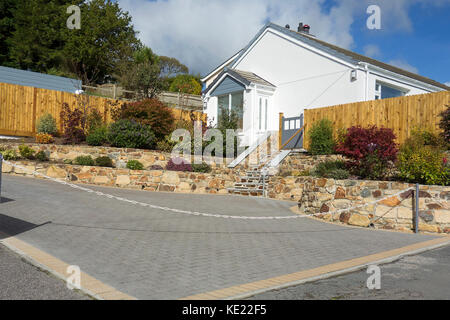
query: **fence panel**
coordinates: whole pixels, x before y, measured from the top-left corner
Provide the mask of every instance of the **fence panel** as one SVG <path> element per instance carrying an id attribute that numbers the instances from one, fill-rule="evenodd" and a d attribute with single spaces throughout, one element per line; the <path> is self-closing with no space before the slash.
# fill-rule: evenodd
<path id="1" fill-rule="evenodd" d="M 56 119 L 58 128 L 62 129 L 60 118 L 63 103 L 67 103 L 71 109 L 80 104 L 80 99 L 87 99 L 87 105 L 97 109 L 103 116 L 106 123 L 112 122 L 110 109 L 117 101 L 119 106 L 124 103 L 124 101 L 92 96 L 78 96 L 71 93 L 10 84 L 4 83 L 0 83 L 0 134 L 6 135 L 29 136 L 34 136 L 36 132 L 36 122 L 44 113 L 49 113 Z M 171 108 L 176 120 L 190 120 L 192 118 L 206 122 L 207 115 L 202 112 Z"/>
<path id="2" fill-rule="evenodd" d="M 304 143 L 306 150 L 309 146 L 308 133 L 313 123 L 322 119 L 326 118 L 333 122 L 335 134 L 341 129 L 346 129 L 350 127 L 359 125 L 363 127 L 374 125 L 393 129 L 397 137 L 397 142 L 402 143 L 409 137 L 413 128 L 417 126 L 424 128 L 428 128 L 434 132 L 440 132 L 439 124 L 440 120 L 439 114 L 444 111 L 446 106 L 450 104 L 450 91 L 442 91 L 444 92 L 433 93 L 372 101 L 353 103 L 322 108 L 304 110 L 305 120 L 306 139 Z"/>

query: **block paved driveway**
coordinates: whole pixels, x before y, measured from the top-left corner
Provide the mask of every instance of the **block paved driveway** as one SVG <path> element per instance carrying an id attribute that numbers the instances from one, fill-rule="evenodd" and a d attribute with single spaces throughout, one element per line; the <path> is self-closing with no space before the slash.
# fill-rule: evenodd
<path id="1" fill-rule="evenodd" d="M 80 266 L 82 271 L 127 294 L 142 299 L 175 299 L 317 267 L 405 246 L 435 238 L 430 236 L 378 231 L 337 226 L 306 218 L 301 219 L 252 221 L 191 216 L 170 213 L 121 202 L 81 191 L 46 180 L 9 176 L 4 175 L 2 195 L 9 201 L 0 204 L 0 231 L 13 235 L 69 264 Z M 173 208 L 231 215 L 260 216 L 275 216 L 293 215 L 289 210 L 295 203 L 234 196 L 194 195 L 143 192 L 131 190 L 91 187 L 104 192 L 140 201 Z"/>

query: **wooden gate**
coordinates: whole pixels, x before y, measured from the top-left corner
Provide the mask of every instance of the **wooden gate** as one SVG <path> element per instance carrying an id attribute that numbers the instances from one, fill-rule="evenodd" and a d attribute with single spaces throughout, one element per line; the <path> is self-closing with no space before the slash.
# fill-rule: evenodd
<path id="1" fill-rule="evenodd" d="M 303 144 L 304 136 L 303 132 L 304 126 L 304 117 L 302 113 L 299 117 L 284 118 L 283 114 L 280 114 L 280 130 L 281 134 L 280 145 L 280 149 L 284 150 L 301 149 L 303 148 Z"/>

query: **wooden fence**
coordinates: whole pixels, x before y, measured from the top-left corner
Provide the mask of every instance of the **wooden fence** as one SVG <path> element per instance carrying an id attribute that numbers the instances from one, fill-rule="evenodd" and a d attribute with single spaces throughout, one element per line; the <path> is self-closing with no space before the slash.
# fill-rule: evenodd
<path id="1" fill-rule="evenodd" d="M 36 122 L 44 113 L 49 113 L 56 119 L 58 127 L 61 131 L 60 111 L 61 112 L 63 103 L 67 103 L 72 109 L 81 104 L 79 99 L 88 99 L 88 105 L 97 109 L 104 117 L 106 123 L 111 123 L 111 106 L 124 104 L 124 101 L 84 95 L 80 96 L 71 93 L 16 85 L 4 83 L 0 83 L 0 134 L 6 135 L 29 136 L 34 136 L 36 132 Z M 196 119 L 206 121 L 206 115 L 200 112 L 171 108 L 176 119 L 191 120 L 191 115 Z"/>
<path id="2" fill-rule="evenodd" d="M 338 130 L 347 128 L 359 125 L 363 127 L 367 127 L 373 125 L 393 129 L 398 143 L 402 143 L 411 135 L 411 130 L 418 126 L 422 128 L 428 128 L 435 132 L 440 132 L 439 125 L 440 119 L 439 114 L 444 111 L 446 106 L 450 104 L 450 91 L 394 98 L 347 104 L 315 109 L 309 109 L 304 111 L 306 136 L 304 148 L 308 150 L 309 144 L 309 140 L 308 133 L 314 123 L 319 120 L 326 118 L 333 122 L 333 126 L 336 134 Z"/>

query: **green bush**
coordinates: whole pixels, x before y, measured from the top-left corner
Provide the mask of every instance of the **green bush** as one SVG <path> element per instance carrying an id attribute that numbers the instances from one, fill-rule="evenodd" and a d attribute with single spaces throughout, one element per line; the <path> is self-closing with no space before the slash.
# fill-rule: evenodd
<path id="1" fill-rule="evenodd" d="M 92 109 L 88 116 L 87 115 L 86 123 L 86 127 L 88 134 L 89 134 L 93 133 L 96 129 L 101 128 L 103 125 L 103 118 L 100 112 L 96 109 Z"/>
<path id="2" fill-rule="evenodd" d="M 99 157 L 95 159 L 95 163 L 97 166 L 104 167 L 113 167 L 112 159 L 106 156 L 102 156 L 104 157 Z"/>
<path id="3" fill-rule="evenodd" d="M 30 147 L 25 145 L 21 145 L 19 146 L 19 150 L 21 157 L 31 160 L 35 159 L 35 151 Z"/>
<path id="4" fill-rule="evenodd" d="M 334 161 L 329 160 L 324 162 L 319 163 L 315 168 L 312 173 L 315 176 L 326 178 L 335 179 L 347 179 L 350 175 L 346 167 L 345 162 L 340 160 Z"/>
<path id="5" fill-rule="evenodd" d="M 87 135 L 86 140 L 87 144 L 91 146 L 101 146 L 105 143 L 107 142 L 107 134 L 108 132 L 106 127 L 98 127 L 91 132 Z"/>
<path id="6" fill-rule="evenodd" d="M 89 166 L 93 166 L 95 165 L 95 161 L 93 160 L 91 156 L 78 156 L 74 161 L 74 163 L 78 165 Z"/>
<path id="7" fill-rule="evenodd" d="M 35 156 L 38 161 L 44 162 L 49 161 L 49 159 L 44 151 L 39 151 Z"/>
<path id="8" fill-rule="evenodd" d="M 7 150 L 0 151 L 0 152 L 2 155 L 4 160 L 18 160 L 19 158 L 19 157 L 14 149 L 5 149 Z"/>
<path id="9" fill-rule="evenodd" d="M 51 114 L 47 113 L 46 113 L 38 119 L 36 127 L 37 133 L 43 133 L 52 135 L 56 135 L 57 133 L 57 125 L 56 120 Z"/>
<path id="10" fill-rule="evenodd" d="M 110 144 L 115 147 L 128 148 L 153 148 L 155 141 L 155 136 L 152 131 L 151 127 L 148 125 L 141 124 L 133 120 L 123 119 L 111 124 L 107 137 Z"/>
<path id="11" fill-rule="evenodd" d="M 210 173 L 212 170 L 211 166 L 205 163 L 201 163 L 203 164 L 192 164 L 192 168 L 193 172 L 206 173 Z"/>
<path id="12" fill-rule="evenodd" d="M 136 160 L 130 160 L 129 162 L 128 160 L 126 167 L 131 170 L 144 170 L 144 167 L 142 163 Z"/>
<path id="13" fill-rule="evenodd" d="M 166 136 L 164 139 L 157 142 L 156 149 L 163 152 L 171 153 L 173 150 L 173 149 L 177 143 L 173 141 L 170 140 L 170 137 Z"/>
<path id="14" fill-rule="evenodd" d="M 323 119 L 313 124 L 309 134 L 310 147 L 309 150 L 311 154 L 316 155 L 325 155 L 334 153 L 335 142 L 333 138 L 333 129 L 332 122 L 327 119 Z"/>
<path id="15" fill-rule="evenodd" d="M 64 159 L 63 162 L 65 164 L 71 164 L 69 165 L 73 164 L 73 160 L 69 159 Z"/>
<path id="16" fill-rule="evenodd" d="M 401 147 L 398 157 L 397 166 L 398 174 L 400 178 L 408 182 L 432 185 L 450 185 L 450 169 L 447 165 L 448 161 L 441 147 L 426 144 L 428 140 L 424 138 L 425 137 L 418 132 L 413 132 L 412 137 L 407 140 Z"/>

